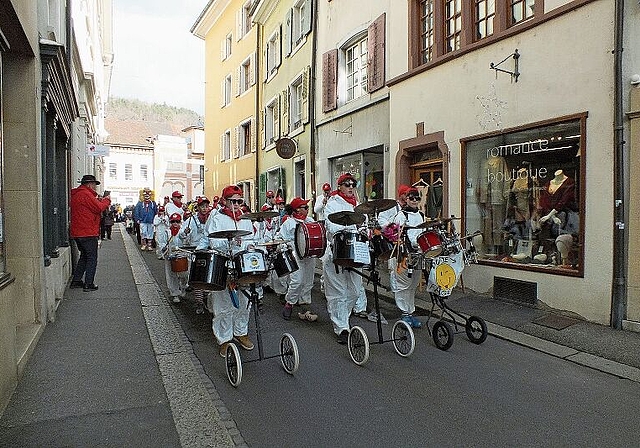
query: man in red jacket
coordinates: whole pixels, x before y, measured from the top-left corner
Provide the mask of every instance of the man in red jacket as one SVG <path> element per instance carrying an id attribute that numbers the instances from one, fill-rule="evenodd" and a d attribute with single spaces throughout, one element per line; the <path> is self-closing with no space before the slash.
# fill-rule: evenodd
<path id="1" fill-rule="evenodd" d="M 81 185 L 71 190 L 70 209 L 71 209 L 70 236 L 76 242 L 80 255 L 74 270 L 70 288 L 83 288 L 83 291 L 93 291 L 99 288 L 93 283 L 97 266 L 98 246 L 98 239 L 100 231 L 100 218 L 103 211 L 109 208 L 111 203 L 110 196 L 98 197 L 95 187 L 101 183 L 92 175 L 84 175 L 80 181 Z"/>

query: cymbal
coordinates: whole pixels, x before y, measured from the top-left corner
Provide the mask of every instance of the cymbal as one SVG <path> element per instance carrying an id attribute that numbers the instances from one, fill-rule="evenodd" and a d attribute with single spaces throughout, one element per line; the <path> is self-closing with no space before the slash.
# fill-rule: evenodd
<path id="1" fill-rule="evenodd" d="M 286 242 L 285 240 L 272 240 L 274 241 L 269 241 L 262 243 L 258 243 L 257 246 L 276 246 L 282 244 Z"/>
<path id="2" fill-rule="evenodd" d="M 387 199 L 381 198 L 367 201 L 355 207 L 354 211 L 365 214 L 373 214 L 391 209 L 397 205 L 397 201 L 392 199 Z"/>
<path id="3" fill-rule="evenodd" d="M 266 219 L 270 219 L 280 215 L 278 214 L 280 213 L 273 211 L 264 211 L 260 212 L 246 213 L 241 216 L 240 219 L 249 219 L 253 221 L 260 221 Z"/>
<path id="4" fill-rule="evenodd" d="M 363 223 L 365 219 L 365 217 L 362 213 L 358 212 L 344 211 L 334 213 L 330 214 L 327 218 L 333 223 L 346 226 L 356 224 L 354 225 L 359 225 Z"/>
<path id="5" fill-rule="evenodd" d="M 235 230 L 222 230 L 213 232 L 208 235 L 209 238 L 219 238 L 232 239 L 238 237 L 246 236 L 252 234 L 252 232 L 248 230 L 240 229 Z"/>
<path id="6" fill-rule="evenodd" d="M 195 250 L 197 246 L 193 245 L 183 245 L 185 246 L 180 246 L 180 249 L 185 250 Z"/>

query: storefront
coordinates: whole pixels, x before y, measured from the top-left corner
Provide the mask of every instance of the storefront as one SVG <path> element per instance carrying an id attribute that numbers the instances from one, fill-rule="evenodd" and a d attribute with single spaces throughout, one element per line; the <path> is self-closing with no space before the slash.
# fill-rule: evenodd
<path id="1" fill-rule="evenodd" d="M 384 189 L 387 178 L 385 174 L 384 167 L 383 146 L 379 145 L 368 149 L 330 159 L 329 162 L 332 175 L 333 183 L 341 174 L 349 172 L 358 180 L 357 193 L 361 202 L 368 200 L 384 198 Z M 332 185 L 332 188 L 337 188 L 337 185 Z"/>
<path id="2" fill-rule="evenodd" d="M 584 212 L 586 113 L 533 124 L 501 132 L 462 139 L 463 207 L 463 226 L 465 234 L 478 234 L 475 239 L 479 254 L 479 263 L 509 268 L 549 272 L 564 275 L 584 277 Z"/>

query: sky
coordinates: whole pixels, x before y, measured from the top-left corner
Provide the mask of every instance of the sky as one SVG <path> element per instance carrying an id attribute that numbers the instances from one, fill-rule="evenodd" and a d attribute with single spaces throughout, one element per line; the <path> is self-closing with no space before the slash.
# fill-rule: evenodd
<path id="1" fill-rule="evenodd" d="M 189 32 L 191 28 L 208 2 L 207 0 L 113 0 L 113 26 L 114 62 L 110 93 L 111 96 L 133 99 L 179 107 L 183 107 L 204 115 L 204 42 Z"/>

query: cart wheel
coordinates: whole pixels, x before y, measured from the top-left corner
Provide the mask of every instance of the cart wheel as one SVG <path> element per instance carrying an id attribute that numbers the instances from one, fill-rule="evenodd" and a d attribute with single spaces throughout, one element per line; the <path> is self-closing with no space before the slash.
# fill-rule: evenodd
<path id="1" fill-rule="evenodd" d="M 435 323 L 433 327 L 433 340 L 437 348 L 444 351 L 448 350 L 453 344 L 453 340 L 454 334 L 450 324 L 441 320 Z"/>
<path id="2" fill-rule="evenodd" d="M 479 344 L 483 343 L 486 339 L 488 334 L 487 326 L 485 322 L 482 318 L 475 316 L 470 316 L 467 320 L 465 326 L 465 330 L 468 337 L 471 342 L 475 344 Z"/>
<path id="3" fill-rule="evenodd" d="M 226 348 L 225 361 L 228 380 L 229 380 L 232 386 L 237 387 L 240 385 L 242 378 L 242 367 L 241 358 L 238 349 L 235 344 L 229 343 Z"/>
<path id="4" fill-rule="evenodd" d="M 415 340 L 412 328 L 405 322 L 401 320 L 397 320 L 393 326 L 392 333 L 393 344 L 396 351 L 400 356 L 407 357 L 413 353 L 415 346 Z"/>
<path id="5" fill-rule="evenodd" d="M 280 346 L 281 362 L 283 367 L 287 373 L 292 374 L 298 370 L 299 364 L 299 354 L 297 345 L 293 336 L 288 333 L 284 333 L 281 338 L 280 342 Z"/>
<path id="6" fill-rule="evenodd" d="M 370 351 L 369 350 L 370 346 L 368 338 L 366 334 L 362 328 L 358 326 L 353 326 L 350 331 L 348 338 L 348 347 L 350 356 L 354 363 L 361 365 L 365 364 L 368 360 Z"/>

